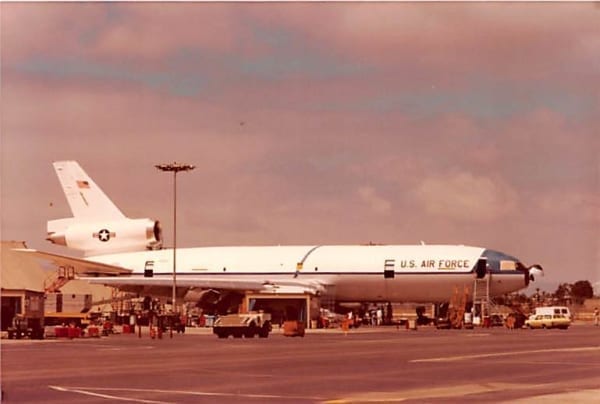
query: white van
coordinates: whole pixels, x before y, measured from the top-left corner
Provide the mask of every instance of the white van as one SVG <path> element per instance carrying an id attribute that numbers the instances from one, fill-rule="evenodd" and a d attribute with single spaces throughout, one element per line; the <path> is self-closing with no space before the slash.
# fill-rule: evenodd
<path id="1" fill-rule="evenodd" d="M 535 308 L 534 315 L 562 315 L 569 319 L 569 321 L 572 321 L 572 317 L 569 308 L 564 306 L 548 306 L 546 307 L 539 307 Z"/>

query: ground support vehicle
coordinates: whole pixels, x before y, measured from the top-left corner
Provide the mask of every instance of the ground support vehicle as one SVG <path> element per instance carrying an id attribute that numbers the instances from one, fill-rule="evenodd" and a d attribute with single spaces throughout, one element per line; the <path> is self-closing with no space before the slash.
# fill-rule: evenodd
<path id="1" fill-rule="evenodd" d="M 171 328 L 175 332 L 184 334 L 186 326 L 185 321 L 179 314 L 173 313 L 175 314 L 165 314 L 157 316 L 158 323 L 158 327 L 160 327 L 162 332 L 166 332 Z"/>
<path id="2" fill-rule="evenodd" d="M 570 320 L 572 320 L 572 317 L 569 308 L 565 306 L 545 306 L 541 307 L 536 307 L 533 314 L 538 315 L 553 315 L 560 314 L 564 316 Z"/>
<path id="3" fill-rule="evenodd" d="M 293 337 L 297 336 L 304 337 L 305 333 L 305 327 L 303 322 L 299 321 L 285 321 L 283 324 L 284 336 Z M 344 320 L 346 325 L 345 330 L 347 333 L 348 329 L 348 321 Z"/>
<path id="4" fill-rule="evenodd" d="M 49 312 L 45 314 L 44 321 L 46 337 L 63 338 L 78 338 L 84 336 L 91 322 L 89 313 L 69 312 Z"/>
<path id="5" fill-rule="evenodd" d="M 525 326 L 532 328 L 554 328 L 567 329 L 570 325 L 570 320 L 565 316 L 561 314 L 539 314 L 537 315 L 533 315 L 525 322 Z"/>
<path id="6" fill-rule="evenodd" d="M 448 329 L 452 328 L 452 324 L 448 317 L 439 317 L 436 321 L 436 328 L 439 329 Z"/>
<path id="7" fill-rule="evenodd" d="M 231 335 L 235 338 L 241 338 L 242 336 L 246 338 L 252 338 L 257 335 L 261 338 L 267 338 L 272 329 L 271 321 L 271 317 L 270 313 L 254 312 L 248 313 L 241 313 L 222 316 L 215 320 L 213 327 L 213 333 L 220 338 L 226 338 Z"/>
<path id="8" fill-rule="evenodd" d="M 15 339 L 28 338 L 33 339 L 44 339 L 44 332 L 43 319 L 38 317 L 27 317 L 20 315 L 18 315 L 13 318 L 12 326 L 8 328 L 8 339 Z"/>

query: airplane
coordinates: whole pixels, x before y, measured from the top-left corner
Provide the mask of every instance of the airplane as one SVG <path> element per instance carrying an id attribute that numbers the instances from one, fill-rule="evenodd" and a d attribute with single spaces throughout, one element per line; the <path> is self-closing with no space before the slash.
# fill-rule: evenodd
<path id="1" fill-rule="evenodd" d="M 457 289 L 472 288 L 475 279 L 490 275 L 490 297 L 514 292 L 526 287 L 539 275 L 544 275 L 541 265 L 525 266 L 518 258 L 492 249 L 460 245 L 421 245 L 334 245 L 257 246 L 177 248 L 176 253 L 177 299 L 199 303 L 208 298 L 218 300 L 232 293 L 242 294 L 249 292 L 269 294 L 299 293 L 328 298 L 340 302 L 448 302 Z M 51 243 L 83 252 L 82 258 L 28 249 L 20 250 L 60 267 L 70 268 L 82 279 L 136 293 L 170 296 L 173 280 L 173 249 L 162 247 L 162 232 L 160 222 L 150 219 L 132 219 L 125 216 L 76 161 L 57 161 L 53 165 L 74 217 L 47 221 L 48 239 Z"/>

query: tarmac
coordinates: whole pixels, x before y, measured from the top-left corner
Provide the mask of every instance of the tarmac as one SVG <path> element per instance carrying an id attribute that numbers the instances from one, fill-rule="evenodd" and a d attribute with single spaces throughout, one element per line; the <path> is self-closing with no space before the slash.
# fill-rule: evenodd
<path id="1" fill-rule="evenodd" d="M 284 337 L 277 328 L 268 339 L 217 339 L 209 329 L 187 329 L 186 334 L 163 335 L 163 339 L 151 339 L 145 327 L 141 338 L 136 334 L 118 334 L 100 338 L 38 340 L 1 340 L 2 402 L 89 403 L 104 403 L 116 401 L 143 403 L 282 403 L 338 403 L 403 402 L 413 403 L 494 402 L 550 403 L 567 401 L 581 403 L 596 402 L 600 394 L 600 327 L 576 324 L 566 330 L 510 330 L 503 328 L 478 328 L 471 330 L 438 330 L 432 327 L 419 327 L 416 331 L 393 327 L 364 327 L 344 333 L 340 330 L 308 330 L 305 337 Z"/>

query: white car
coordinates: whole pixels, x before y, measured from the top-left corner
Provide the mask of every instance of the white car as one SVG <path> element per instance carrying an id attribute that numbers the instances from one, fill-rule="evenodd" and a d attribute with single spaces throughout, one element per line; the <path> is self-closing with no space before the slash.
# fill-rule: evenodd
<path id="1" fill-rule="evenodd" d="M 535 328 L 555 328 L 566 329 L 570 326 L 571 322 L 565 315 L 559 314 L 536 314 L 538 315 L 533 315 L 525 322 L 525 326 L 526 326 L 532 329 Z"/>

